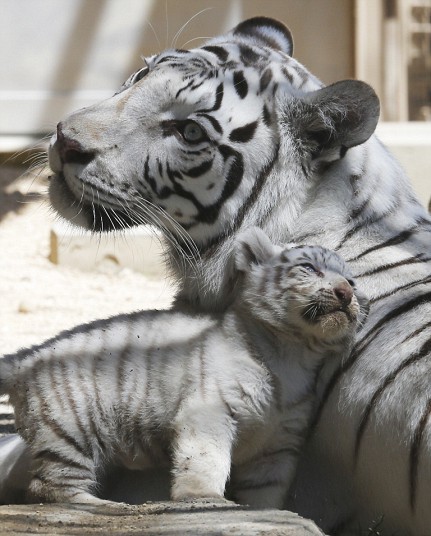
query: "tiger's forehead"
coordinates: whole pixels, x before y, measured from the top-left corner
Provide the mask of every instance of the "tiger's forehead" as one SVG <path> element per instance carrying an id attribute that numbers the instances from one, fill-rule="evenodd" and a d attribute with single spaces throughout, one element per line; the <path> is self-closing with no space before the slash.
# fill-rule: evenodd
<path id="1" fill-rule="evenodd" d="M 279 262 L 288 265 L 297 265 L 310 263 L 316 268 L 322 271 L 329 271 L 337 273 L 341 275 L 351 277 L 351 273 L 345 261 L 335 252 L 319 246 L 313 246 L 301 245 L 283 249 L 278 255 Z"/>
<path id="2" fill-rule="evenodd" d="M 257 79 L 256 90 L 262 94 L 270 91 L 274 93 L 281 83 L 285 90 L 292 89 L 307 92 L 321 87 L 321 83 L 307 71 L 294 59 L 282 52 L 266 47 L 241 43 L 229 42 L 213 44 L 209 44 L 190 50 L 184 50 L 174 49 L 165 51 L 146 60 L 151 69 L 175 69 L 185 77 L 195 77 L 210 80 L 214 78 L 231 80 L 240 87 L 248 77 L 253 84 L 253 79 Z"/>

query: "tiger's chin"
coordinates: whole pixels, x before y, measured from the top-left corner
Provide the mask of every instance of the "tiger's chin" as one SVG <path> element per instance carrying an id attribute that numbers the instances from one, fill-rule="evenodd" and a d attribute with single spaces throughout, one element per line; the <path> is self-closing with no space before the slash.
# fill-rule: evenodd
<path id="1" fill-rule="evenodd" d="M 130 218 L 126 213 L 98 206 L 96 203 L 90 205 L 77 199 L 69 187 L 62 173 L 57 173 L 50 176 L 49 195 L 51 204 L 55 211 L 63 218 L 73 225 L 94 232 L 106 232 L 126 229 L 135 226 Z"/>

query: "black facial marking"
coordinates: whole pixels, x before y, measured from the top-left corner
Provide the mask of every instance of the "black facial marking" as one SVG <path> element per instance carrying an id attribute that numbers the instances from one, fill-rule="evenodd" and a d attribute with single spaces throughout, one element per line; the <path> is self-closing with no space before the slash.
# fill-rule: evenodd
<path id="1" fill-rule="evenodd" d="M 253 122 L 237 128 L 232 131 L 229 136 L 230 141 L 236 142 L 243 143 L 250 141 L 253 137 L 257 127 L 258 123 L 257 121 Z"/>
<path id="2" fill-rule="evenodd" d="M 211 169 L 213 162 L 211 159 L 210 161 L 206 161 L 199 165 L 195 167 L 185 171 L 183 171 L 184 174 L 192 178 L 196 178 L 206 173 Z"/>
<path id="3" fill-rule="evenodd" d="M 223 100 L 224 94 L 224 89 L 223 82 L 222 82 L 217 86 L 216 93 L 216 99 L 213 107 L 212 108 L 197 110 L 196 114 L 197 113 L 201 113 L 199 114 L 216 111 L 220 109 Z"/>
<path id="4" fill-rule="evenodd" d="M 272 72 L 270 68 L 269 68 L 264 71 L 264 72 L 261 77 L 260 82 L 260 87 L 259 89 L 260 93 L 264 92 L 270 83 L 272 79 Z"/>
<path id="5" fill-rule="evenodd" d="M 271 120 L 271 116 L 269 111 L 266 105 L 264 105 L 263 110 L 263 119 L 264 123 L 268 126 L 270 126 L 272 121 Z"/>
<path id="6" fill-rule="evenodd" d="M 262 57 L 251 48 L 245 45 L 241 44 L 239 47 L 240 53 L 240 59 L 243 64 L 247 66 L 254 66 L 258 63 L 261 58 Z"/>
<path id="7" fill-rule="evenodd" d="M 237 93 L 241 99 L 243 99 L 247 96 L 248 92 L 248 84 L 246 80 L 242 71 L 235 71 L 233 77 L 234 84 L 234 88 Z"/>
<path id="8" fill-rule="evenodd" d="M 282 72 L 283 74 L 289 82 L 291 84 L 293 84 L 293 77 L 289 71 L 283 65 L 282 70 Z"/>
<path id="9" fill-rule="evenodd" d="M 205 113 L 200 113 L 196 114 L 207 119 L 212 125 L 215 131 L 222 135 L 223 132 L 222 128 L 221 126 L 217 119 L 210 115 Z"/>

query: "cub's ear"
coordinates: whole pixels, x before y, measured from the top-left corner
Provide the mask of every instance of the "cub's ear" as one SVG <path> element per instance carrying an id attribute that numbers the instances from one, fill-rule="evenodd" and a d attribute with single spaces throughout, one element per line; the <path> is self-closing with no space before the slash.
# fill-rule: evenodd
<path id="1" fill-rule="evenodd" d="M 241 233 L 236 237 L 234 260 L 235 258 L 235 269 L 241 272 L 246 272 L 250 270 L 253 265 L 258 265 L 263 263 L 273 256 L 279 248 L 275 247 L 266 234 L 260 229 L 256 227 L 252 227 Z"/>
<path id="2" fill-rule="evenodd" d="M 373 89 L 366 83 L 354 80 L 345 80 L 333 84 L 313 92 L 308 93 L 288 103 L 285 108 L 285 124 L 295 138 L 300 140 L 301 146 L 310 154 L 312 159 L 318 158 L 329 162 L 342 157 L 349 148 L 362 144 L 374 133 L 378 121 L 380 109 L 379 100 Z"/>

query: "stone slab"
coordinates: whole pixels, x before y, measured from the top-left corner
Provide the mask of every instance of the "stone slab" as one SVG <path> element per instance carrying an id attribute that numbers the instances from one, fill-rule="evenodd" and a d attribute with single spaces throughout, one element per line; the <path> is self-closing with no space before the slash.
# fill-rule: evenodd
<path id="1" fill-rule="evenodd" d="M 152 503 L 137 506 L 121 505 L 123 504 L 101 506 L 57 504 L 23 505 L 9 505 L 0 507 L 0 534 L 26 535 L 30 534 L 59 535 L 76 535 L 83 536 L 95 534 L 112 535 L 193 536 L 325 536 L 314 523 L 288 511 L 270 510 L 255 510 L 225 501 L 213 502 L 209 500 L 200 501 Z"/>

